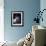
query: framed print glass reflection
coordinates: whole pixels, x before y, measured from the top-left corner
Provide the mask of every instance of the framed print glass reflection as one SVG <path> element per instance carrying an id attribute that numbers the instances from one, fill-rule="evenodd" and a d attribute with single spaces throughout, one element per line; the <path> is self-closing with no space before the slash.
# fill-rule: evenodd
<path id="1" fill-rule="evenodd" d="M 20 26 L 18 27 L 23 26 L 24 26 L 24 11 L 12 11 L 11 14 L 11 26 L 18 26 L 16 27 Z"/>

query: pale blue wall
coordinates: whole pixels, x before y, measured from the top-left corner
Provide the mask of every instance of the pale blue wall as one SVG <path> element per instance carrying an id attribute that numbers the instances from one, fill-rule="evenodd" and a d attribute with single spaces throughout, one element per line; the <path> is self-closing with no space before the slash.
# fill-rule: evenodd
<path id="1" fill-rule="evenodd" d="M 41 25 L 46 27 L 46 10 L 43 12 L 42 18 L 43 16 L 43 23 L 41 20 L 40 25 Z M 40 10 L 43 11 L 41 10 L 46 9 L 46 4 L 46 0 L 41 0 L 40 3 Z"/>
<path id="2" fill-rule="evenodd" d="M 5 3 L 4 4 L 5 8 L 4 6 L 4 24 L 5 28 L 4 26 L 5 33 L 4 34 L 5 38 L 4 36 L 5 40 L 10 41 L 17 41 L 21 38 L 25 36 L 30 30 L 31 32 L 32 24 L 32 19 L 37 16 L 36 15 L 35 13 L 38 11 L 39 11 L 40 7 L 40 0 L 4 0 Z M 18 11 L 16 10 L 24 11 L 24 27 L 11 27 L 11 11 Z"/>

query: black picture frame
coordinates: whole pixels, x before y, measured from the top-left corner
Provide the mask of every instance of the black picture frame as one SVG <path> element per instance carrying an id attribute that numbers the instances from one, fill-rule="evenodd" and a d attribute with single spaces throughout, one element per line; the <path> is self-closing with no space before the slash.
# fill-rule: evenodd
<path id="1" fill-rule="evenodd" d="M 24 26 L 24 11 L 12 11 L 11 14 L 11 26 L 14 27 L 20 27 Z"/>

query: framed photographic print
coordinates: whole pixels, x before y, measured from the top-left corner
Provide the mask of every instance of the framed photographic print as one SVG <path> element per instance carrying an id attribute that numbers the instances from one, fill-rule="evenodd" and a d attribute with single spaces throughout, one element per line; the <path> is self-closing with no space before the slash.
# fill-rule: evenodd
<path id="1" fill-rule="evenodd" d="M 24 26 L 24 11 L 12 11 L 11 14 L 11 26 L 18 26 L 16 27 L 20 26 L 18 27 L 23 26 Z"/>

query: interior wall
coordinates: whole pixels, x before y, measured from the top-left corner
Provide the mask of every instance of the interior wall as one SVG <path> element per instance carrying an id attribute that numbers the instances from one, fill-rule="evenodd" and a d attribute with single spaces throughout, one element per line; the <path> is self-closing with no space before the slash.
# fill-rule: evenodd
<path id="1" fill-rule="evenodd" d="M 40 9 L 42 12 L 44 10 L 43 14 L 42 13 L 43 21 L 44 22 L 40 21 L 40 25 L 45 26 L 46 28 L 46 10 L 45 11 L 44 9 L 46 9 L 46 4 L 46 0 L 41 0 L 40 3 Z"/>
<path id="2" fill-rule="evenodd" d="M 17 41 L 21 38 L 25 36 L 26 34 L 32 30 L 32 26 L 34 17 L 38 16 L 36 15 L 36 11 L 37 13 L 40 9 L 40 0 L 4 0 L 4 38 L 6 42 L 6 40 L 9 41 Z M 22 27 L 11 27 L 11 11 L 24 11 L 24 26 Z"/>
<path id="3" fill-rule="evenodd" d="M 0 42 L 3 42 L 4 40 L 4 0 L 0 0 Z"/>

